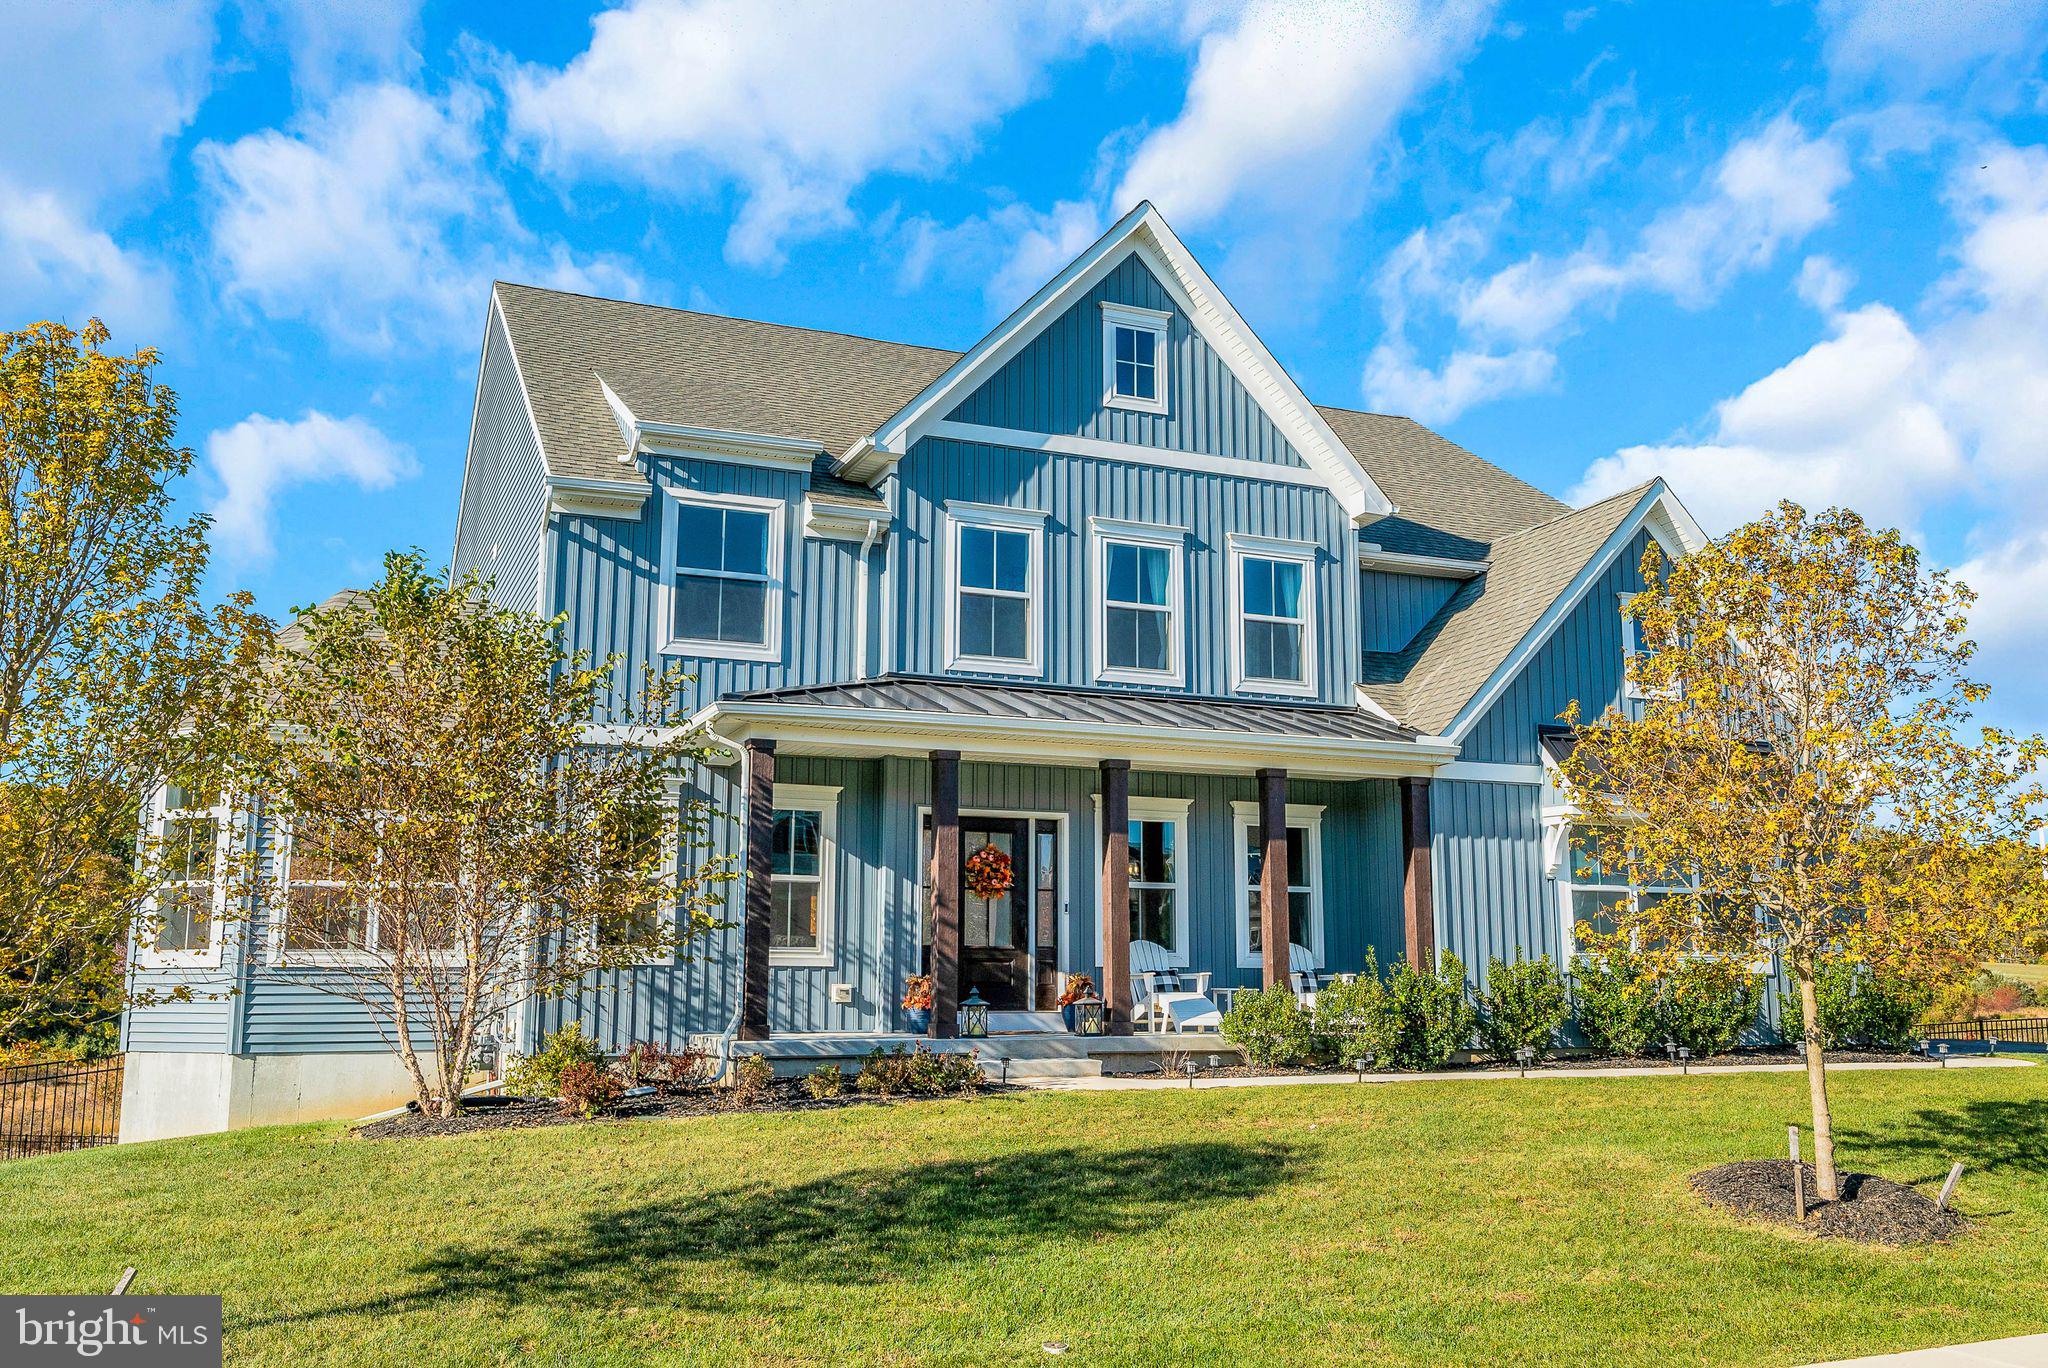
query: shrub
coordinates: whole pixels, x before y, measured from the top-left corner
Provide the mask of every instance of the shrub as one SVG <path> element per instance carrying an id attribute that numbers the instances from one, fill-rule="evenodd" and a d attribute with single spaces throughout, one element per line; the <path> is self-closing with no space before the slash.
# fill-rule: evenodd
<path id="1" fill-rule="evenodd" d="M 1570 980 L 1574 1018 L 1589 1047 L 1601 1054 L 1636 1057 L 1661 1042 L 1657 983 L 1639 956 L 1619 950 L 1598 956 L 1581 956 L 1574 964 Z"/>
<path id="2" fill-rule="evenodd" d="M 1507 963 L 1496 957 L 1489 960 L 1486 985 L 1478 998 L 1478 1033 L 1487 1053 L 1498 1060 L 1514 1062 L 1518 1048 L 1531 1047 L 1540 1059 L 1554 1046 L 1557 1033 L 1571 1017 L 1566 984 L 1547 955 L 1536 959 Z"/>
<path id="3" fill-rule="evenodd" d="M 1700 1057 L 1727 1052 L 1755 1021 L 1762 997 L 1761 980 L 1744 963 L 1720 958 L 1690 958 L 1677 962 L 1663 980 L 1659 1000 L 1657 1045 L 1666 1040 Z"/>
<path id="4" fill-rule="evenodd" d="M 619 1062 L 620 1073 L 629 1087 L 647 1085 L 663 1093 L 672 1093 L 693 1086 L 700 1081 L 707 1057 L 705 1052 L 693 1046 L 672 1050 L 656 1042 L 639 1042 L 629 1046 Z"/>
<path id="5" fill-rule="evenodd" d="M 1356 1068 L 1367 1058 L 1391 1064 L 1392 1044 L 1386 987 L 1378 968 L 1375 953 L 1368 949 L 1365 968 L 1354 980 L 1332 983 L 1318 992 L 1314 1030 L 1344 1068 Z"/>
<path id="6" fill-rule="evenodd" d="M 1968 982 L 1950 982 L 1936 990 L 1921 1014 L 1920 1019 L 1922 1023 L 1941 1024 L 1968 1020 L 1975 1016 L 1978 1003 L 1976 988 Z"/>
<path id="7" fill-rule="evenodd" d="M 617 1109 L 626 1085 L 616 1074 L 599 1063 L 575 1061 L 561 1069 L 558 1084 L 560 1110 L 565 1114 L 586 1119 L 611 1113 Z"/>
<path id="8" fill-rule="evenodd" d="M 1925 987 L 1879 973 L 1867 966 L 1836 961 L 1821 965 L 1816 974 L 1817 1022 L 1824 1050 L 1855 1044 L 1881 1049 L 1904 1049 L 1917 1039 L 1916 1022 L 1937 996 Z M 1784 1036 L 1790 1041 L 1804 1035 L 1804 1014 L 1797 994 L 1780 994 Z M 1973 1001 L 1974 991 L 1965 987 L 1963 991 Z"/>
<path id="9" fill-rule="evenodd" d="M 844 1077 L 838 1065 L 828 1063 L 820 1065 L 804 1079 L 803 1086 L 810 1097 L 818 1101 L 840 1096 L 845 1088 Z"/>
<path id="10" fill-rule="evenodd" d="M 1442 1068 L 1456 1051 L 1471 1044 L 1478 1017 L 1467 999 L 1464 966 L 1454 954 L 1440 953 L 1435 971 L 1417 971 L 1405 961 L 1397 965 L 1385 985 L 1386 1023 L 1386 1060 L 1396 1068 L 1422 1070 Z"/>
<path id="11" fill-rule="evenodd" d="M 584 1033 L 580 1022 L 572 1021 L 546 1036 L 541 1050 L 532 1055 L 516 1057 L 505 1072 L 505 1087 L 508 1092 L 516 1096 L 551 1098 L 561 1096 L 563 1074 L 568 1067 L 578 1063 L 602 1067 L 603 1056 L 596 1042 Z"/>
<path id="12" fill-rule="evenodd" d="M 748 1054 L 737 1059 L 732 1065 L 732 1100 L 737 1104 L 743 1105 L 763 1099 L 772 1087 L 774 1079 L 773 1066 L 765 1057 L 757 1054 Z"/>
<path id="13" fill-rule="evenodd" d="M 1281 982 L 1257 991 L 1245 990 L 1234 993 L 1231 1009 L 1222 1016 L 1220 1033 L 1243 1050 L 1249 1063 L 1259 1067 L 1287 1067 L 1328 1059 L 1331 1045 L 1319 1035 L 1314 1019 L 1302 1008 L 1291 986 Z"/>
<path id="14" fill-rule="evenodd" d="M 985 1083 L 985 1075 L 974 1053 L 937 1053 L 920 1044 L 913 1049 L 873 1050 L 864 1060 L 852 1084 L 858 1092 L 879 1096 L 930 1095 L 976 1090 Z"/>

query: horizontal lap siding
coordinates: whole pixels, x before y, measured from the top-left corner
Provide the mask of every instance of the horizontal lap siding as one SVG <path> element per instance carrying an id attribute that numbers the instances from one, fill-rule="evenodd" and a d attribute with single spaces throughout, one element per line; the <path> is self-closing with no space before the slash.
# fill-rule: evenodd
<path id="1" fill-rule="evenodd" d="M 1179 311 L 1166 290 L 1138 258 L 1128 256 L 1087 293 L 1027 343 L 1018 354 L 947 416 L 955 421 L 1272 462 L 1300 469 L 1306 465 L 1258 403 Z M 1153 415 L 1104 405 L 1102 304 L 1106 302 L 1172 312 L 1166 362 L 1168 413 Z"/>
<path id="2" fill-rule="evenodd" d="M 1209 696 L 1229 694 L 1228 535 L 1235 532 L 1315 543 L 1321 548 L 1315 578 L 1318 689 L 1325 702 L 1350 702 L 1357 653 L 1356 534 L 1335 498 L 1324 489 L 938 439 L 923 439 L 900 466 L 899 517 L 892 533 L 890 590 L 896 631 L 893 660 L 902 671 L 933 674 L 945 672 L 945 616 L 951 605 L 943 532 L 944 505 L 953 500 L 1046 512 L 1046 681 L 1095 688 L 1091 618 L 1096 596 L 1089 551 L 1089 517 L 1185 527 L 1188 689 Z"/>
<path id="3" fill-rule="evenodd" d="M 1437 941 L 1440 949 L 1458 955 L 1475 982 L 1483 976 L 1489 956 L 1510 960 L 1548 955 L 1561 963 L 1564 950 L 1554 882 L 1544 878 L 1540 816 L 1541 785 L 1437 780 L 1431 787 Z"/>
<path id="4" fill-rule="evenodd" d="M 483 358 L 453 571 L 458 576 L 473 571 L 494 581 L 492 597 L 501 606 L 530 611 L 537 605 L 541 539 L 548 500 L 544 466 L 502 326 L 493 309 Z"/>
<path id="5" fill-rule="evenodd" d="M 1557 724 L 1571 701 L 1578 700 L 1582 720 L 1590 721 L 1621 700 L 1624 668 L 1620 595 L 1641 589 L 1640 561 L 1649 541 L 1644 533 L 1616 558 L 1524 668 L 1488 708 L 1466 737 L 1460 760 L 1522 764 L 1539 764 L 1538 727 Z"/>
<path id="6" fill-rule="evenodd" d="M 1393 652 L 1405 648 L 1463 583 L 1457 579 L 1365 570 L 1360 576 L 1361 650 L 1365 652 Z"/>

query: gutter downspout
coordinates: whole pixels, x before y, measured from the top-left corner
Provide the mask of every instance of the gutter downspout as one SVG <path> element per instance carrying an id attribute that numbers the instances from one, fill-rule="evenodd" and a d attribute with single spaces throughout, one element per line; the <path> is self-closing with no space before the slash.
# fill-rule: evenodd
<path id="1" fill-rule="evenodd" d="M 871 518 L 860 545 L 858 567 L 858 594 L 856 610 L 857 656 L 857 675 L 861 678 L 871 678 L 869 642 L 869 602 L 872 584 L 872 570 L 870 553 L 880 534 L 880 524 Z"/>

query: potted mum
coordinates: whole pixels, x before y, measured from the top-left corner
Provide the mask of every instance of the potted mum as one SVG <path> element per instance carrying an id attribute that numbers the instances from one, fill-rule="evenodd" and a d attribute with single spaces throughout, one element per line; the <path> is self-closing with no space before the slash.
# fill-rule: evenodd
<path id="1" fill-rule="evenodd" d="M 1067 976 L 1065 984 L 1057 1001 L 1065 1027 L 1071 1033 L 1076 1029 L 1075 1004 L 1085 999 L 1094 999 L 1098 994 L 1091 976 L 1086 973 L 1075 973 Z"/>
<path id="2" fill-rule="evenodd" d="M 908 1026 L 911 1032 L 921 1034 L 929 1031 L 931 1023 L 931 1012 L 934 1000 L 932 978 L 928 975 L 919 974 L 907 976 L 901 1004 L 905 1012 Z"/>

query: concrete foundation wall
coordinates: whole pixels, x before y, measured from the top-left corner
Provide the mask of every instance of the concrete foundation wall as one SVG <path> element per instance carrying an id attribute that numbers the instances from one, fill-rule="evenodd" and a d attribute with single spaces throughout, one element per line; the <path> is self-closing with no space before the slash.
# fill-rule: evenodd
<path id="1" fill-rule="evenodd" d="M 136 1052 L 125 1057 L 120 1137 L 123 1143 L 265 1125 L 331 1119 L 350 1119 L 405 1103 L 414 1093 L 409 1075 L 396 1057 L 386 1053 L 239 1056 L 214 1053 Z"/>

